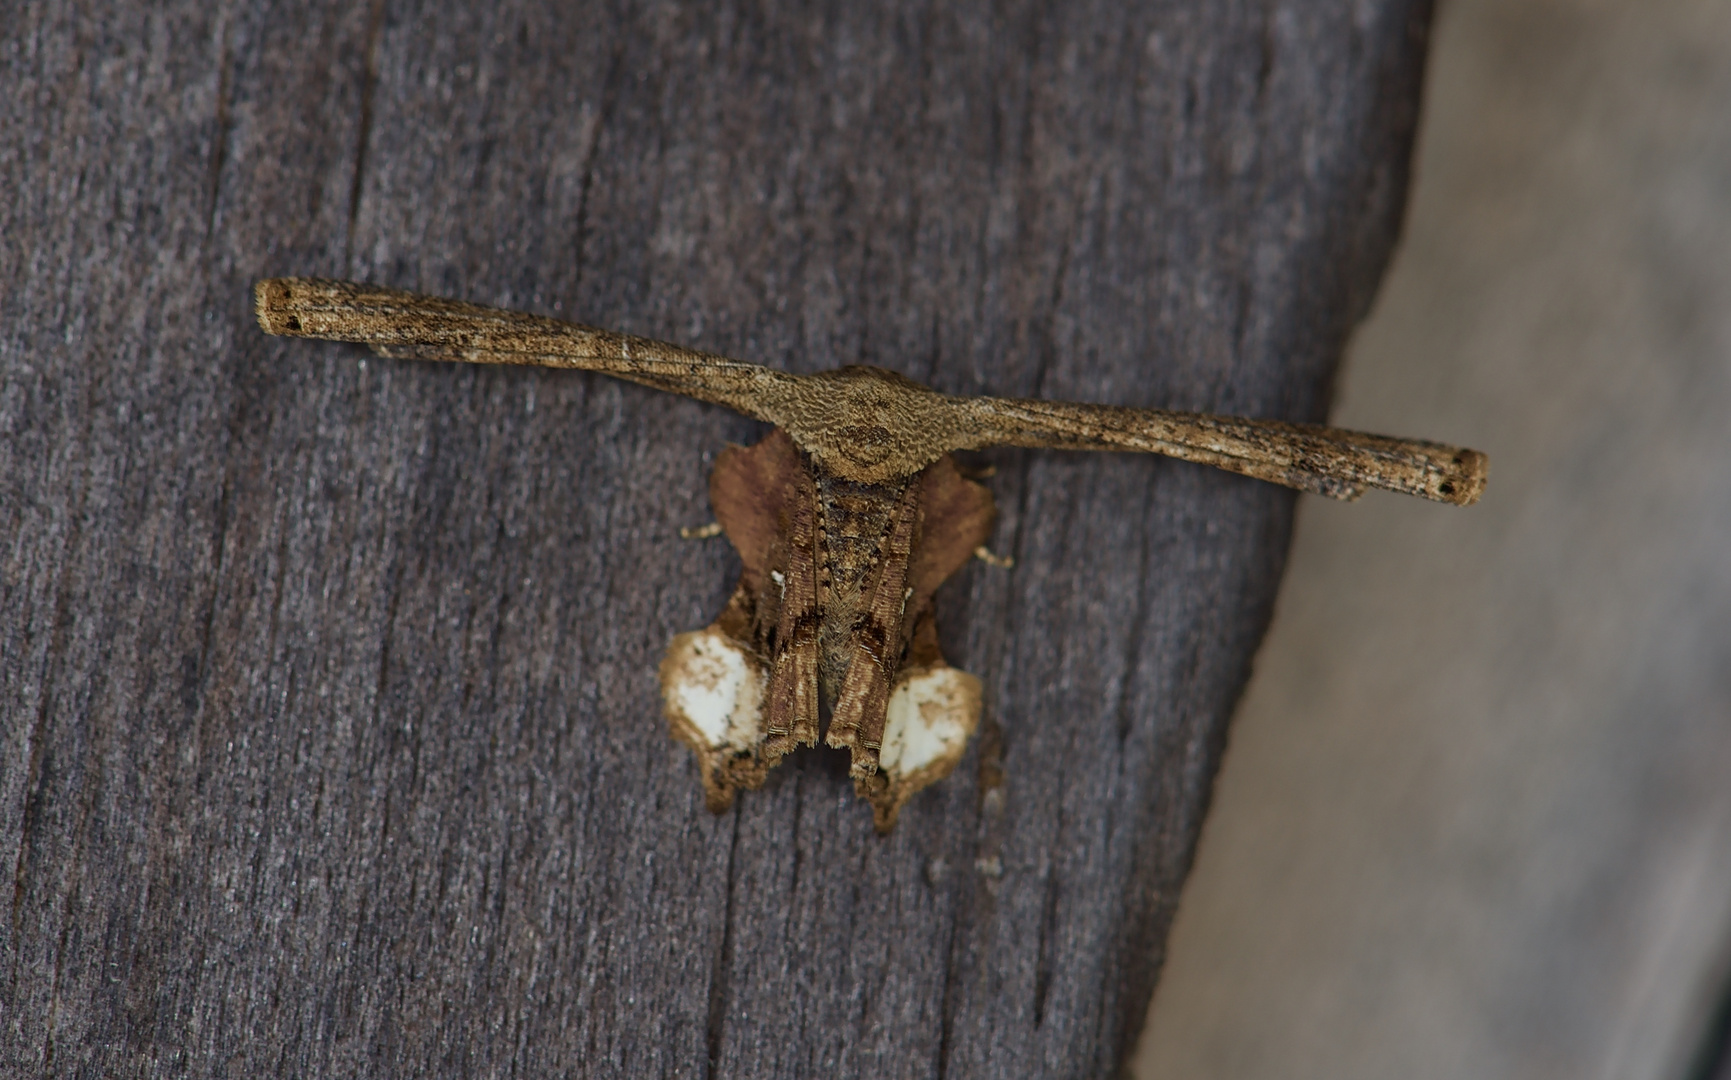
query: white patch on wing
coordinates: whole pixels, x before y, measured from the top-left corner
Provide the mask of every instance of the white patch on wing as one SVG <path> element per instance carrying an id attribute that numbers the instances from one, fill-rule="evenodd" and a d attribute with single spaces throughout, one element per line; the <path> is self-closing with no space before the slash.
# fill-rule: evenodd
<path id="1" fill-rule="evenodd" d="M 965 672 L 944 665 L 906 674 L 900 679 L 889 698 L 886 709 L 887 721 L 880 756 L 880 767 L 897 779 L 907 778 L 937 764 L 947 771 L 961 756 L 977 722 L 980 709 L 979 681 Z"/>
<path id="2" fill-rule="evenodd" d="M 671 717 L 700 738 L 707 748 L 719 750 L 725 747 L 744 752 L 756 746 L 760 738 L 760 718 L 766 675 L 756 658 L 714 627 L 677 636 L 670 646 L 662 670 L 663 695 Z"/>

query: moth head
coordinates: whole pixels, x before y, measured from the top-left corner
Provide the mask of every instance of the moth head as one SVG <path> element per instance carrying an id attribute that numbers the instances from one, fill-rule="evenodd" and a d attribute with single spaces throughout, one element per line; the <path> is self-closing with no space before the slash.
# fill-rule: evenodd
<path id="1" fill-rule="evenodd" d="M 782 417 L 780 426 L 823 469 L 842 478 L 865 483 L 880 483 L 914 474 L 949 450 L 943 436 L 949 418 L 942 396 L 901 375 L 879 368 L 853 365 L 802 379 L 801 391 Z"/>

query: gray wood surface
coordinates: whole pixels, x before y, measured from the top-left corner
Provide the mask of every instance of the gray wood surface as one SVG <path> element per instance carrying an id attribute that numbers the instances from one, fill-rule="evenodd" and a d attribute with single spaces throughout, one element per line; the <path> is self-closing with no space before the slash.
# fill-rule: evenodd
<path id="1" fill-rule="evenodd" d="M 13 876 L 0 936 L 0 1069 L 54 1075 L 1100 1076 L 1114 1073 L 1141 1023 L 1233 705 L 1270 612 L 1294 497 L 1253 481 L 1148 457 L 991 453 L 1007 572 L 975 565 L 939 596 L 947 652 L 987 684 L 987 730 L 956 776 L 912 802 L 891 839 L 876 838 L 835 754 L 808 752 L 719 819 L 704 811 L 694 765 L 663 731 L 652 672 L 668 636 L 714 617 L 736 566 L 724 543 L 681 542 L 678 526 L 706 522 L 705 465 L 723 444 L 758 433 L 738 416 L 594 376 L 382 362 L 346 347 L 265 339 L 251 322 L 247 284 L 265 273 L 347 276 L 542 311 L 805 371 L 863 360 L 948 389 L 1319 419 L 1342 339 L 1371 296 L 1399 222 L 1428 11 L 1422 0 L 1298 4 L 485 5 L 36 4 L 8 15 L 0 68 L 0 428 L 0 862 Z"/>

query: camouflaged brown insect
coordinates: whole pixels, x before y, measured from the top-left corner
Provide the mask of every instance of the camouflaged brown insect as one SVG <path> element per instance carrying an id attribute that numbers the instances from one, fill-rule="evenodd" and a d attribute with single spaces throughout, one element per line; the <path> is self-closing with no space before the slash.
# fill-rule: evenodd
<path id="1" fill-rule="evenodd" d="M 673 638 L 659 670 L 664 704 L 673 735 L 695 753 L 710 809 L 728 809 L 738 789 L 757 789 L 780 759 L 800 745 L 816 746 L 827 708 L 826 744 L 851 752 L 851 774 L 880 832 L 888 832 L 909 796 L 948 774 L 962 755 L 981 714 L 980 682 L 947 664 L 938 649 L 932 598 L 938 586 L 987 543 L 995 509 L 989 490 L 960 473 L 950 453 L 998 445 L 1158 453 L 1337 498 L 1354 499 L 1370 486 L 1465 506 L 1477 500 L 1486 482 L 1487 458 L 1471 449 L 1277 421 L 1034 400 L 950 396 L 878 367 L 850 366 L 813 375 L 796 375 L 654 341 L 546 318 L 362 284 L 304 277 L 258 281 L 255 291 L 257 319 L 267 333 L 362 343 L 383 357 L 535 365 L 597 371 L 734 409 L 777 428 L 751 448 L 730 447 L 719 456 L 709 481 L 713 513 L 742 560 L 741 580 L 714 624 Z"/>

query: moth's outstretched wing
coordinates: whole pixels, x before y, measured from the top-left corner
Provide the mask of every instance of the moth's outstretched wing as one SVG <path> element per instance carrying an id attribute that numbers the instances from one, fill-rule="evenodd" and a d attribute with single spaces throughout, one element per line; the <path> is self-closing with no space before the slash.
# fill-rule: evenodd
<path id="1" fill-rule="evenodd" d="M 1369 486 L 1464 506 L 1477 501 L 1486 483 L 1487 457 L 1478 451 L 1419 440 L 1398 439 L 1315 425 L 1214 415 L 1018 399 L 951 398 L 960 415 L 954 449 L 1001 445 L 1089 450 L 1131 450 L 1151 452 L 1215 466 L 1263 480 L 1340 499 L 1355 499 Z"/>
<path id="2" fill-rule="evenodd" d="M 659 342 L 538 316 L 359 283 L 310 278 L 261 279 L 255 286 L 256 315 L 263 330 L 272 334 L 346 341 L 367 345 L 380 355 L 394 358 L 530 365 L 598 371 L 663 390 L 726 406 L 755 418 L 775 422 L 765 403 L 783 398 L 799 376 Z"/>

